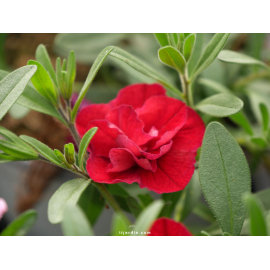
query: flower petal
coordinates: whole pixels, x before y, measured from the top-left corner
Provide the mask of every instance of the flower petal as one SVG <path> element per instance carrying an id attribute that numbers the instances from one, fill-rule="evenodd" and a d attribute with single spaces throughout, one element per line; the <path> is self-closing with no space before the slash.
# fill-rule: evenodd
<path id="1" fill-rule="evenodd" d="M 107 172 L 106 170 L 110 162 L 109 158 L 102 157 L 98 157 L 93 155 L 90 155 L 89 159 L 87 161 L 86 169 L 91 179 L 96 182 L 101 183 L 113 184 L 121 182 L 125 182 L 129 184 L 133 183 L 134 182 L 140 182 L 140 178 L 137 167 L 132 167 L 132 168 L 123 172 Z"/>
<path id="2" fill-rule="evenodd" d="M 138 118 L 142 120 L 145 125 L 145 132 L 153 131 L 153 127 L 158 130 L 158 138 L 154 141 L 152 145 L 152 149 L 155 149 L 163 145 L 174 137 L 174 136 L 181 128 L 186 122 L 187 116 L 187 108 L 185 104 L 181 101 L 173 98 L 161 96 L 153 96 L 147 100 L 142 108 L 137 109 Z"/>
<path id="3" fill-rule="evenodd" d="M 111 111 L 106 115 L 106 119 L 111 123 L 118 127 L 127 137 L 138 145 L 142 145 L 147 143 L 147 142 L 153 138 L 153 137 L 148 134 L 144 132 L 143 127 L 144 129 L 144 123 L 140 120 L 138 119 L 137 114 L 133 108 L 129 105 L 122 105 L 118 107 L 117 107 Z"/>
<path id="4" fill-rule="evenodd" d="M 105 119 L 106 114 L 110 111 L 111 108 L 110 105 L 106 104 L 93 104 L 83 108 L 78 114 L 75 122 L 76 128 L 80 136 L 83 137 L 83 136 L 89 129 L 87 128 L 90 121 L 96 120 L 100 120 Z"/>
<path id="5" fill-rule="evenodd" d="M 150 234 L 147 235 L 150 236 L 192 236 L 192 235 L 185 226 L 181 223 L 175 221 L 171 219 L 165 218 L 160 218 L 155 221 L 150 229 Z"/>
<path id="6" fill-rule="evenodd" d="M 132 106 L 134 110 L 143 106 L 143 105 L 148 98 L 155 95 L 160 95 L 165 96 L 166 91 L 161 85 L 157 84 L 135 84 L 126 87 L 119 91 L 119 92 L 116 98 L 110 102 L 111 107 L 116 107 L 123 104 Z"/>
<path id="7" fill-rule="evenodd" d="M 93 127 L 97 127 L 98 129 L 96 133 L 93 137 L 90 144 L 89 150 L 94 153 L 94 155 L 98 156 L 109 157 L 109 153 L 112 148 L 117 148 L 117 144 L 116 140 L 119 134 L 120 136 L 121 132 L 116 128 L 115 128 L 108 126 L 110 125 L 107 120 L 93 120 L 95 121 L 91 121 L 87 127 L 87 131 Z"/>

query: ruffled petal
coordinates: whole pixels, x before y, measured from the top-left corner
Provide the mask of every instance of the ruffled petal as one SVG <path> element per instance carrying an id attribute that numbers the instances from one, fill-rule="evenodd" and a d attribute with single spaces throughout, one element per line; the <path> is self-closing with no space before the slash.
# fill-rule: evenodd
<path id="1" fill-rule="evenodd" d="M 88 125 L 90 122 L 91 121 L 96 120 L 100 120 L 105 119 L 106 114 L 111 110 L 111 109 L 110 105 L 106 104 L 94 104 L 83 108 L 78 114 L 76 120 L 75 125 L 78 132 L 81 137 L 88 131 Z"/>
<path id="2" fill-rule="evenodd" d="M 147 100 L 142 108 L 137 109 L 138 118 L 142 120 L 145 125 L 145 132 L 153 131 L 153 126 L 158 132 L 158 138 L 153 141 L 151 148 L 155 149 L 166 143 L 173 138 L 175 134 L 179 131 L 186 122 L 187 116 L 187 108 L 185 104 L 181 101 L 173 98 L 160 96 L 154 96 Z"/>
<path id="3" fill-rule="evenodd" d="M 192 236 L 192 235 L 189 231 L 182 223 L 174 221 L 174 220 L 166 218 L 158 218 L 153 224 L 149 231 L 150 231 L 150 235 L 149 233 L 148 236 Z"/>
<path id="4" fill-rule="evenodd" d="M 87 130 L 91 129 L 93 127 L 97 127 L 98 129 L 96 133 L 93 137 L 90 144 L 89 150 L 94 153 L 95 156 L 98 156 L 109 157 L 109 153 L 112 148 L 117 148 L 117 144 L 116 140 L 119 134 L 120 136 L 121 132 L 116 128 L 115 128 L 108 126 L 110 125 L 107 120 L 95 120 L 90 122 L 87 128 Z"/>
<path id="5" fill-rule="evenodd" d="M 144 123 L 140 120 L 138 119 L 137 114 L 133 108 L 129 105 L 122 105 L 110 111 L 106 116 L 106 119 L 111 123 L 118 127 L 122 132 L 124 134 L 137 145 L 141 145 L 145 144 L 150 140 L 154 137 L 144 132 L 143 127 L 144 129 Z"/>
<path id="6" fill-rule="evenodd" d="M 140 175 L 139 175 L 137 167 L 133 167 L 130 169 L 123 172 L 107 172 L 107 168 L 110 163 L 111 163 L 109 158 L 99 157 L 92 155 L 90 155 L 89 160 L 88 158 L 86 168 L 91 180 L 92 178 L 95 182 L 102 183 L 113 184 L 121 182 L 125 182 L 129 184 L 136 182 L 140 183 Z"/>
<path id="7" fill-rule="evenodd" d="M 119 91 L 119 92 L 116 98 L 110 102 L 111 107 L 116 107 L 123 104 L 132 106 L 134 110 L 143 106 L 143 105 L 148 98 L 152 96 L 159 95 L 165 96 L 166 92 L 166 91 L 161 85 L 157 84 L 135 84 L 128 86 Z"/>

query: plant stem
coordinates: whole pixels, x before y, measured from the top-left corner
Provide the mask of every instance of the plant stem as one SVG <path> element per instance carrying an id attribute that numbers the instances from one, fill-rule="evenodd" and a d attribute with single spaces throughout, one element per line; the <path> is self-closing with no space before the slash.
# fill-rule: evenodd
<path id="1" fill-rule="evenodd" d="M 130 220 L 129 220 L 123 212 L 121 208 L 120 208 L 118 204 L 113 197 L 108 191 L 104 185 L 104 184 L 99 183 L 95 182 L 92 182 L 92 183 L 99 191 L 106 200 L 111 206 L 114 210 L 114 211 L 120 215 L 126 220 L 127 224 L 131 224 Z"/>
<path id="2" fill-rule="evenodd" d="M 188 71 L 186 67 L 184 74 L 179 73 L 179 75 L 182 87 L 183 93 L 183 95 L 185 98 L 188 106 L 193 107 L 194 103 L 193 104 L 193 99 L 192 86 L 188 77 Z"/>

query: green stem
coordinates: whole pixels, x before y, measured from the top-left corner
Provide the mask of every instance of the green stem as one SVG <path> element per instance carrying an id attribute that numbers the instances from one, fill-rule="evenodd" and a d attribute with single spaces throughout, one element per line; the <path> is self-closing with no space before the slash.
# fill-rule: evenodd
<path id="1" fill-rule="evenodd" d="M 130 224 L 131 226 L 131 222 L 130 221 L 123 212 L 121 208 L 120 208 L 118 204 L 113 197 L 108 191 L 104 185 L 96 182 L 92 182 L 92 183 L 99 191 L 106 200 L 111 206 L 114 210 L 114 211 L 120 215 L 126 220 L 127 224 Z"/>
<path id="2" fill-rule="evenodd" d="M 187 105 L 191 107 L 195 106 L 194 105 L 193 101 L 193 97 L 192 86 L 190 81 L 188 77 L 188 71 L 189 70 L 185 69 L 185 74 L 183 74 L 179 73 L 179 75 L 182 87 L 183 95 L 186 100 Z"/>

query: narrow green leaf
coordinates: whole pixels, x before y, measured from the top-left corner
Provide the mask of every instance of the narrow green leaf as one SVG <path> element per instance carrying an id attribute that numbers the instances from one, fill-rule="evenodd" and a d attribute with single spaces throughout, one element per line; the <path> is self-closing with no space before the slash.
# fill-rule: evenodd
<path id="1" fill-rule="evenodd" d="M 35 74 L 33 76 L 31 80 L 36 90 L 43 96 L 47 99 L 51 101 L 56 107 L 58 102 L 58 97 L 55 88 L 51 79 L 49 75 L 45 69 L 41 64 L 36 61 L 32 60 L 28 60 L 28 65 L 33 65 L 37 66 L 37 70 Z"/>
<path id="2" fill-rule="evenodd" d="M 169 45 L 168 37 L 166 33 L 156 33 L 154 34 L 157 40 L 161 46 L 162 47 L 164 47 Z"/>
<path id="3" fill-rule="evenodd" d="M 129 196 L 126 198 L 127 204 L 135 218 L 137 218 L 140 214 L 142 210 L 142 208 L 140 204 L 138 202 L 134 197 Z"/>
<path id="4" fill-rule="evenodd" d="M 118 59 L 122 61 L 134 69 L 147 76 L 155 80 L 163 85 L 168 88 L 168 89 L 172 94 L 176 94 L 179 98 L 182 98 L 180 91 L 168 82 L 166 78 L 165 78 L 153 69 L 137 58 L 133 56 L 127 52 L 117 47 L 113 47 L 113 49 L 110 53 L 110 57 L 111 56 Z"/>
<path id="5" fill-rule="evenodd" d="M 61 75 L 62 68 L 61 65 L 61 61 L 60 57 L 57 57 L 56 62 L 56 77 L 58 88 L 61 89 L 62 82 L 61 81 L 62 76 Z"/>
<path id="6" fill-rule="evenodd" d="M 7 155 L 9 154 L 1 153 L 0 154 L 0 164 L 14 161 L 22 161 L 33 160 L 33 158 L 31 157 L 27 157 L 21 158 L 13 156 Z"/>
<path id="7" fill-rule="evenodd" d="M 268 110 L 265 104 L 261 103 L 260 105 L 260 109 L 262 117 L 263 123 L 263 131 L 266 132 L 268 131 L 269 121 L 269 115 Z"/>
<path id="8" fill-rule="evenodd" d="M 21 159 L 27 160 L 33 160 L 38 159 L 38 155 L 33 149 L 31 150 L 21 147 L 18 145 L 14 143 L 8 141 L 2 140 L 0 140 L 0 150 L 10 155 Z"/>
<path id="9" fill-rule="evenodd" d="M 41 95 L 31 86 L 28 83 L 20 97 L 17 99 L 17 103 L 23 106 L 42 113 L 50 115 L 56 118 L 62 122 L 65 123 L 59 113 L 49 101 Z M 0 71 L 0 80 L 1 80 L 6 77 L 9 73 L 5 71 L 1 70 Z"/>
<path id="10" fill-rule="evenodd" d="M 244 221 L 246 211 L 241 199 L 242 195 L 246 192 L 250 191 L 251 187 L 251 178 L 248 165 L 243 151 L 234 139 L 224 127 L 219 122 L 212 122 L 207 126 L 203 141 L 200 160 L 199 173 L 200 181 L 204 195 L 223 232 L 228 232 L 232 235 L 239 235 Z"/>
<path id="11" fill-rule="evenodd" d="M 223 33 L 219 33 L 214 35 L 214 36 L 209 43 L 203 53 L 194 69 L 191 75 L 191 79 L 192 81 L 204 70 L 214 61 L 217 56 L 224 46 L 230 34 Z"/>
<path id="12" fill-rule="evenodd" d="M 202 236 L 211 236 L 208 232 L 204 231 L 201 231 Z"/>
<path id="13" fill-rule="evenodd" d="M 248 134 L 252 136 L 254 134 L 253 131 L 253 130 L 249 121 L 242 111 L 239 112 L 235 114 L 230 116 L 230 119 L 235 123 L 242 127 Z"/>
<path id="14" fill-rule="evenodd" d="M 159 48 L 158 54 L 160 61 L 165 64 L 175 69 L 179 72 L 183 74 L 185 71 L 185 67 L 186 63 L 184 57 L 181 53 L 171 46 L 167 46 L 160 49 Z"/>
<path id="15" fill-rule="evenodd" d="M 143 210 L 137 219 L 135 223 L 134 231 L 140 233 L 137 235 L 140 235 L 142 231 L 143 233 L 148 231 L 150 228 L 152 224 L 158 216 L 161 210 L 164 205 L 164 202 L 161 200 L 156 200 Z"/>
<path id="16" fill-rule="evenodd" d="M 85 134 L 82 139 L 79 147 L 79 151 L 78 155 L 79 165 L 82 170 L 84 170 L 83 161 L 84 161 L 84 157 L 88 146 L 91 141 L 91 140 L 97 131 L 99 129 L 96 127 L 94 127 L 85 133 Z"/>
<path id="17" fill-rule="evenodd" d="M 266 141 L 262 138 L 258 137 L 254 137 L 250 139 L 252 140 L 251 141 L 262 148 L 265 148 L 267 145 Z"/>
<path id="18" fill-rule="evenodd" d="M 81 195 L 79 199 L 78 204 L 84 212 L 92 225 L 93 226 L 102 212 L 103 209 L 105 204 L 104 198 L 100 195 L 100 193 L 94 185 L 88 185 Z"/>
<path id="19" fill-rule="evenodd" d="M 249 217 L 250 232 L 252 236 L 267 236 L 268 234 L 267 230 L 267 226 L 263 207 L 260 201 L 254 195 L 250 194 L 244 194 L 243 196 L 243 200 L 247 208 Z"/>
<path id="20" fill-rule="evenodd" d="M 201 196 L 201 190 L 199 180 L 198 172 L 196 169 L 192 177 L 192 178 L 186 187 L 183 191 L 180 198 L 175 207 L 175 216 L 176 220 L 183 221 L 192 211 L 199 201 Z"/>
<path id="21" fill-rule="evenodd" d="M 0 121 L 3 117 L 12 106 L 17 100 L 22 93 L 27 84 L 36 71 L 37 70 L 36 66 L 25 66 L 23 67 L 18 69 L 14 71 L 8 75 L 3 79 L 0 82 Z"/>
<path id="22" fill-rule="evenodd" d="M 211 116 L 220 117 L 227 117 L 227 116 L 235 114 L 242 109 L 243 105 L 243 101 L 238 98 L 232 95 L 224 94 L 217 94 L 205 99 L 196 105 L 196 109 Z"/>
<path id="23" fill-rule="evenodd" d="M 45 46 L 42 44 L 37 47 L 35 55 L 36 59 L 46 70 L 49 74 L 51 78 L 52 79 L 54 84 L 57 85 L 57 83 L 55 73 L 47 51 Z"/>
<path id="24" fill-rule="evenodd" d="M 202 33 L 198 33 L 194 34 L 196 35 L 195 43 L 194 47 L 193 52 L 190 59 L 188 63 L 188 73 L 191 74 L 192 74 L 193 71 L 200 58 L 202 51 L 204 43 L 204 34 Z"/>
<path id="25" fill-rule="evenodd" d="M 94 234 L 92 228 L 85 215 L 79 206 L 71 204 L 67 204 L 65 207 L 63 216 L 63 220 L 61 224 L 62 230 L 64 235 L 67 236 L 93 236 Z"/>
<path id="26" fill-rule="evenodd" d="M 131 195 L 120 185 L 118 184 L 110 184 L 106 186 L 108 187 L 107 188 L 109 192 L 113 195 L 120 196 L 124 198 L 126 198 Z"/>
<path id="27" fill-rule="evenodd" d="M 111 235 L 114 236 L 123 236 L 123 233 L 128 232 L 129 232 L 129 225 L 126 221 L 122 216 L 118 214 L 114 214 L 112 221 Z"/>
<path id="28" fill-rule="evenodd" d="M 8 225 L 8 227 L 4 229 L 4 230 L 1 234 L 1 236 L 25 236 L 29 231 L 35 223 L 37 219 L 37 212 L 34 210 L 30 210 L 26 211 L 17 217 L 12 223 Z"/>
<path id="29" fill-rule="evenodd" d="M 61 164 L 59 160 L 56 157 L 53 150 L 46 145 L 39 141 L 31 137 L 25 135 L 21 135 L 20 138 L 31 146 L 38 152 L 47 159 L 52 162 L 60 166 L 61 166 Z"/>
<path id="30" fill-rule="evenodd" d="M 232 94 L 230 93 L 232 93 L 230 89 L 229 89 L 225 86 L 215 81 L 208 79 L 204 78 L 200 78 L 198 81 L 199 84 L 203 85 L 212 90 L 218 93 Z"/>
<path id="31" fill-rule="evenodd" d="M 98 71 L 108 55 L 114 48 L 113 46 L 109 46 L 102 50 L 101 52 L 96 59 L 91 68 L 88 75 L 86 80 L 81 90 L 78 98 L 76 102 L 72 111 L 72 120 L 74 121 L 76 115 L 78 111 L 80 105 L 82 101 L 85 96 L 88 89 L 95 77 Z"/>
<path id="32" fill-rule="evenodd" d="M 50 222 L 54 224 L 59 223 L 63 220 L 63 215 L 64 209 L 68 203 L 69 204 L 76 205 L 81 195 L 86 188 L 90 183 L 90 180 L 86 180 L 81 178 L 77 179 L 71 180 L 61 185 L 59 189 L 54 193 L 49 202 L 48 207 L 48 218 Z"/>
<path id="33" fill-rule="evenodd" d="M 74 51 L 71 51 L 69 55 L 67 66 L 67 89 L 69 97 L 71 97 L 73 88 L 73 84 L 75 80 L 76 74 L 76 64 L 75 55 Z"/>
<path id="34" fill-rule="evenodd" d="M 224 62 L 239 64 L 246 65 L 258 65 L 268 68 L 268 67 L 265 63 L 254 58 L 240 53 L 228 50 L 224 50 L 220 52 L 218 56 L 218 59 Z"/>
<path id="35" fill-rule="evenodd" d="M 190 35 L 186 38 L 184 42 L 183 53 L 184 57 L 186 61 L 187 62 L 188 62 L 192 54 L 195 42 L 195 38 L 196 38 L 195 34 L 192 34 Z"/>
<path id="36" fill-rule="evenodd" d="M 5 138 L 11 142 L 12 142 L 18 145 L 19 146 L 29 150 L 30 151 L 35 153 L 35 151 L 33 151 L 32 147 L 31 147 L 20 139 L 19 137 L 10 131 L 3 127 L 0 127 L 0 134 L 5 137 Z"/>

